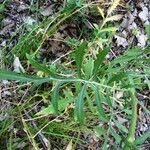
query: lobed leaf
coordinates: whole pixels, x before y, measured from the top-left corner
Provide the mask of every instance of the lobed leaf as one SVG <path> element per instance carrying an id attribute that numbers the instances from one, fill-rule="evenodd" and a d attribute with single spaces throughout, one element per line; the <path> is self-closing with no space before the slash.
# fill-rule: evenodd
<path id="1" fill-rule="evenodd" d="M 57 114 L 58 114 L 58 105 L 59 93 L 59 89 L 62 83 L 58 83 L 60 82 L 56 83 L 56 85 L 53 90 L 52 92 L 51 101 L 54 109 Z"/>
<path id="2" fill-rule="evenodd" d="M 86 78 L 87 80 L 91 78 L 94 66 L 94 62 L 93 59 L 90 58 L 87 62 L 87 63 L 84 64 L 85 80 Z"/>
<path id="3" fill-rule="evenodd" d="M 97 56 L 97 58 L 94 62 L 93 76 L 95 77 L 97 74 L 100 66 L 104 60 L 106 56 L 108 53 L 109 49 L 108 48 L 100 51 L 99 52 Z"/>
<path id="4" fill-rule="evenodd" d="M 149 91 L 150 89 L 150 81 L 146 76 L 145 79 L 148 86 Z"/>
<path id="5" fill-rule="evenodd" d="M 108 80 L 108 84 L 109 84 L 115 81 L 120 81 L 124 78 L 128 76 L 127 75 L 126 73 L 122 71 L 123 72 L 118 72 L 117 74 L 110 76 L 112 77 Z"/>
<path id="6" fill-rule="evenodd" d="M 97 86 L 95 86 L 95 98 L 98 112 L 100 119 L 104 120 L 102 121 L 107 121 L 108 119 L 102 106 L 102 97 L 100 96 L 99 87 Z"/>
<path id="7" fill-rule="evenodd" d="M 3 70 L 0 70 L 0 80 L 18 80 L 24 82 L 39 82 L 37 81 L 42 79 L 41 78 L 37 78 L 32 76 L 33 77 L 24 74 L 20 74 L 15 72 Z"/>
<path id="8" fill-rule="evenodd" d="M 128 133 L 128 129 L 118 121 L 114 119 L 113 120 L 113 121 L 117 127 L 117 128 L 126 133 Z"/>
<path id="9" fill-rule="evenodd" d="M 88 106 L 89 106 L 90 111 L 94 113 L 94 106 L 91 98 L 86 91 L 85 94 Z"/>
<path id="10" fill-rule="evenodd" d="M 117 132 L 112 129 L 114 128 L 110 128 L 110 132 L 111 134 L 119 145 L 122 139 L 120 135 L 116 133 Z"/>
<path id="11" fill-rule="evenodd" d="M 146 25 L 145 28 L 148 38 L 149 40 L 150 38 L 150 25 Z"/>
<path id="12" fill-rule="evenodd" d="M 75 50 L 75 60 L 77 67 L 77 72 L 79 77 L 81 78 L 82 77 L 81 73 L 82 75 L 81 71 L 83 59 L 85 52 L 86 47 L 87 49 L 87 43 L 86 42 L 82 42 L 80 46 Z"/>
<path id="13" fill-rule="evenodd" d="M 137 138 L 134 142 L 135 145 L 140 145 L 144 143 L 149 137 L 150 139 L 150 130 L 149 130 L 145 132 L 142 136 Z"/>
<path id="14" fill-rule="evenodd" d="M 110 92 L 108 88 L 106 91 L 106 101 L 108 105 L 108 106 L 112 108 L 113 106 L 111 98 L 109 96 Z"/>
<path id="15" fill-rule="evenodd" d="M 40 84 L 51 81 L 53 79 L 51 78 L 40 78 L 35 76 L 31 76 L 24 74 L 19 74 L 15 72 L 3 70 L 0 70 L 0 80 L 14 80 L 24 82 L 30 82 L 38 84 Z"/>
<path id="16" fill-rule="evenodd" d="M 65 110 L 65 109 L 70 103 L 74 101 L 74 99 L 72 93 L 71 93 L 67 91 L 68 92 L 64 92 L 65 94 L 65 98 L 62 98 L 62 96 L 58 102 L 58 111 L 60 111 L 60 112 Z M 37 116 L 44 115 L 54 114 L 55 112 L 54 108 L 52 104 L 49 105 L 49 106 L 41 110 L 40 112 L 36 113 Z"/>
<path id="17" fill-rule="evenodd" d="M 84 84 L 78 97 L 76 101 L 75 109 L 75 113 L 80 124 L 83 124 L 84 122 L 84 99 L 86 87 L 86 84 Z"/>
<path id="18" fill-rule="evenodd" d="M 3 13 L 5 10 L 6 9 L 4 4 L 0 4 L 0 13 Z"/>
<path id="19" fill-rule="evenodd" d="M 47 66 L 42 65 L 35 60 L 28 54 L 26 54 L 26 56 L 32 66 L 33 66 L 37 69 L 53 77 L 56 77 L 56 75 L 46 67 Z"/>
<path id="20" fill-rule="evenodd" d="M 97 126 L 97 128 L 96 126 L 94 130 L 99 137 L 104 136 L 104 138 L 107 133 L 107 130 L 103 127 Z"/>

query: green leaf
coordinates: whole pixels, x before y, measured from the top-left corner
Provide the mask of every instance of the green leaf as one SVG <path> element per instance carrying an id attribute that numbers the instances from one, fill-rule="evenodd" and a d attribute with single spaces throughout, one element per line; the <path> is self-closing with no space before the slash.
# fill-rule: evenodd
<path id="1" fill-rule="evenodd" d="M 142 136 L 137 138 L 134 142 L 135 145 L 140 145 L 144 143 L 149 137 L 150 139 L 150 130 L 149 130 L 142 135 Z"/>
<path id="2" fill-rule="evenodd" d="M 82 77 L 81 73 L 82 75 L 81 71 L 83 59 L 85 52 L 86 47 L 87 49 L 87 44 L 88 43 L 84 42 L 82 43 L 81 43 L 79 47 L 75 50 L 75 59 L 77 67 L 77 72 L 79 77 L 81 78 Z"/>
<path id="3" fill-rule="evenodd" d="M 145 28 L 148 38 L 149 40 L 150 38 L 150 25 L 146 25 Z"/>
<path id="4" fill-rule="evenodd" d="M 65 98 L 60 97 L 60 100 L 58 102 L 58 109 L 60 112 L 65 110 L 65 109 L 70 103 L 74 101 L 74 99 L 72 93 L 73 92 L 65 91 L 64 90 Z M 50 105 L 39 112 L 35 114 L 39 116 L 40 115 L 45 115 L 54 114 L 55 112 L 54 108 L 52 104 L 50 104 Z"/>
<path id="5" fill-rule="evenodd" d="M 75 112 L 75 113 L 80 124 L 83 124 L 84 122 L 84 99 L 86 87 L 86 84 L 84 84 L 78 97 L 76 101 Z"/>
<path id="6" fill-rule="evenodd" d="M 94 128 L 96 129 L 94 129 L 96 133 L 99 137 L 104 136 L 104 138 L 107 133 L 107 130 L 105 128 L 98 126 L 96 127 Z"/>
<path id="7" fill-rule="evenodd" d="M 134 144 L 135 138 L 136 128 L 138 116 L 137 111 L 137 103 L 138 105 L 137 99 L 135 95 L 135 91 L 136 91 L 134 87 L 133 87 L 129 89 L 129 93 L 131 98 L 131 104 L 132 108 L 131 109 L 132 111 L 130 123 L 129 130 L 127 137 L 124 143 L 125 143 L 124 149 L 128 149 L 130 146 Z M 132 77 L 129 76 L 128 79 L 129 79 L 129 83 L 132 85 L 134 85 L 134 81 Z"/>
<path id="8" fill-rule="evenodd" d="M 101 149 L 104 150 L 108 150 L 107 146 L 108 144 L 107 145 L 108 141 L 108 137 L 107 140 L 106 138 L 103 144 Z"/>
<path id="9" fill-rule="evenodd" d="M 113 106 L 111 98 L 109 96 L 110 92 L 108 88 L 106 91 L 106 101 L 108 105 L 108 106 L 112 108 Z"/>
<path id="10" fill-rule="evenodd" d="M 128 129 L 124 126 L 118 121 L 114 119 L 113 120 L 113 121 L 118 128 L 119 129 L 124 132 L 127 133 L 128 133 Z"/>
<path id="11" fill-rule="evenodd" d="M 144 53 L 142 54 L 150 54 L 150 47 L 145 48 L 142 52 Z"/>
<path id="12" fill-rule="evenodd" d="M 3 70 L 0 70 L 0 80 L 18 80 L 24 82 L 39 82 L 37 81 L 41 80 L 41 78 L 33 77 L 35 76 L 30 76 L 23 74 L 19 74 L 15 72 Z"/>
<path id="13" fill-rule="evenodd" d="M 144 71 L 144 73 L 148 75 L 150 78 L 150 69 L 149 68 L 145 68 Z"/>
<path id="14" fill-rule="evenodd" d="M 135 48 L 130 49 L 123 54 L 123 55 L 118 57 L 111 62 L 111 64 L 116 64 L 120 63 L 120 64 L 124 63 L 128 63 L 129 61 L 136 60 L 140 55 L 141 57 L 142 52 L 140 48 L 139 47 L 135 47 Z"/>
<path id="15" fill-rule="evenodd" d="M 58 114 L 58 105 L 59 93 L 59 89 L 62 83 L 58 83 L 60 82 L 56 83 L 56 85 L 53 90 L 52 93 L 51 99 L 53 107 L 56 113 Z"/>
<path id="16" fill-rule="evenodd" d="M 116 133 L 116 131 L 115 131 L 111 128 L 110 127 L 110 132 L 111 134 L 119 145 L 121 141 L 121 136 Z"/>
<path id="17" fill-rule="evenodd" d="M 107 27 L 109 28 L 104 28 L 100 30 L 99 29 L 99 33 L 106 32 L 116 32 L 117 30 L 117 28 L 115 27 Z"/>
<path id="18" fill-rule="evenodd" d="M 111 76 L 111 77 L 108 82 L 108 84 L 109 84 L 115 81 L 120 81 L 124 78 L 127 77 L 126 73 L 124 72 L 119 72 L 116 74 Z"/>
<path id="19" fill-rule="evenodd" d="M 127 63 L 132 60 L 136 58 L 133 56 L 124 56 L 116 58 L 114 61 L 111 62 L 114 64 L 118 64 L 119 63 L 120 64 Z"/>
<path id="20" fill-rule="evenodd" d="M 54 114 L 55 112 L 53 105 L 49 105 L 49 106 L 41 110 L 40 112 L 36 113 L 36 116 L 45 115 Z"/>
<path id="21" fill-rule="evenodd" d="M 6 9 L 4 4 L 0 4 L 0 13 L 3 13 L 5 10 Z"/>
<path id="22" fill-rule="evenodd" d="M 98 86 L 95 86 L 95 98 L 98 112 L 100 119 L 104 121 L 108 121 L 108 119 L 102 106 L 102 96 L 100 95 L 99 88 Z"/>
<path id="23" fill-rule="evenodd" d="M 19 74 L 11 71 L 1 70 L 0 71 L 0 80 L 15 80 L 23 82 L 31 82 L 37 84 L 41 84 L 47 82 L 48 82 L 54 79 L 55 78 L 46 77 L 48 78 L 39 78 L 35 76 L 31 76 L 24 74 Z"/>
<path id="24" fill-rule="evenodd" d="M 146 58 L 148 59 L 145 58 L 143 59 L 139 59 L 138 58 L 139 62 L 143 62 L 149 64 L 150 64 L 150 58 Z"/>
<path id="25" fill-rule="evenodd" d="M 94 63 L 93 59 L 90 58 L 84 66 L 85 75 L 85 79 L 88 79 L 86 80 L 90 79 L 91 75 L 92 77 L 93 66 L 94 68 Z"/>
<path id="26" fill-rule="evenodd" d="M 125 52 L 124 56 L 134 56 L 136 58 L 135 56 L 138 56 L 142 54 L 141 48 L 137 47 L 134 48 L 130 49 L 129 49 Z"/>
<path id="27" fill-rule="evenodd" d="M 148 89 L 150 90 L 150 80 L 146 77 L 145 77 L 147 85 L 148 85 Z"/>
<path id="28" fill-rule="evenodd" d="M 26 56 L 32 66 L 33 66 L 37 69 L 53 77 L 56 77 L 56 75 L 45 66 L 39 63 L 35 60 L 28 54 L 26 54 Z"/>
<path id="29" fill-rule="evenodd" d="M 85 92 L 86 98 L 90 111 L 94 113 L 94 108 L 93 103 L 91 97 L 87 94 L 89 93 Z"/>
<path id="30" fill-rule="evenodd" d="M 106 56 L 108 53 L 109 49 L 108 48 L 100 51 L 99 52 L 97 56 L 97 58 L 94 62 L 93 76 L 95 77 L 96 76 L 100 66 L 104 60 Z"/>

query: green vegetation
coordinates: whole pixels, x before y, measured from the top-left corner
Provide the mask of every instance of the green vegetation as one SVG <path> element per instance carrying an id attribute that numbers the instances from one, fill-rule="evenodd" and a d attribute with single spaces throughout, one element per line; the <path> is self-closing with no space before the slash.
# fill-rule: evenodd
<path id="1" fill-rule="evenodd" d="M 20 60 L 24 67 L 24 71 L 20 73 L 16 73 L 5 67 L 0 70 L 0 80 L 11 80 L 19 86 L 15 89 L 16 93 L 29 92 L 22 97 L 19 96 L 10 102 L 11 106 L 6 111 L 9 117 L 0 123 L 0 135 L 1 145 L 3 149 L 17 149 L 18 143 L 25 144 L 24 149 L 30 149 L 33 147 L 38 150 L 43 145 L 41 137 L 45 138 L 49 140 L 49 147 L 56 147 L 63 150 L 64 146 L 63 143 L 68 143 L 72 140 L 72 149 L 76 149 L 77 146 L 87 144 L 86 140 L 83 137 L 85 133 L 91 135 L 96 135 L 100 142 L 99 149 L 105 150 L 108 149 L 120 149 L 129 150 L 139 148 L 149 137 L 149 131 L 140 137 L 135 136 L 138 116 L 137 104 L 148 114 L 150 114 L 149 110 L 139 103 L 136 93 L 150 87 L 150 70 L 149 72 L 150 59 L 147 57 L 150 53 L 149 45 L 145 48 L 135 47 L 127 49 L 125 53 L 117 57 L 110 61 L 106 58 L 112 50 L 113 38 L 117 30 L 115 21 L 117 21 L 123 16 L 114 12 L 119 3 L 119 1 L 110 5 L 106 13 L 96 2 L 88 3 L 84 1 L 70 1 L 62 9 L 52 17 L 41 21 L 30 26 L 24 25 L 24 33 L 21 33 L 17 44 L 7 54 L 4 47 L 3 51 L 3 64 L 10 67 L 10 62 L 15 54 Z M 68 24 L 71 22 L 76 22 L 82 24 L 82 28 L 79 37 L 85 38 L 66 37 L 62 42 L 69 47 L 69 51 L 66 55 L 62 56 L 56 60 L 50 62 L 49 55 L 41 56 L 41 49 L 48 39 L 52 40 L 63 24 Z M 98 17 L 103 21 L 95 23 L 91 29 L 86 28 L 84 22 L 87 18 L 87 10 L 94 14 L 98 12 Z M 21 137 L 14 140 L 15 136 L 14 132 L 11 127 L 21 132 Z M 0 12 L 5 11 L 2 4 L 0 7 Z M 128 121 L 120 122 L 118 119 L 119 117 Z M 146 28 L 149 36 L 149 25 Z M 110 143 L 110 139 L 114 141 L 112 146 Z M 7 140 L 7 144 L 2 142 Z"/>

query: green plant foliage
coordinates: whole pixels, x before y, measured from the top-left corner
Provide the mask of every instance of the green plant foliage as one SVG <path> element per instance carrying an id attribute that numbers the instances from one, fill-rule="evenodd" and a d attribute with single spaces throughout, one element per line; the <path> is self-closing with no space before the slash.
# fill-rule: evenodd
<path id="1" fill-rule="evenodd" d="M 41 79 L 39 78 L 37 78 L 25 75 L 21 74 L 23 75 L 10 71 L 2 70 L 0 70 L 0 79 L 3 80 L 18 80 L 24 82 L 37 82 Z"/>
<path id="2" fill-rule="evenodd" d="M 59 96 L 60 100 L 58 100 L 58 111 L 60 112 L 64 111 L 69 104 L 74 102 L 74 98 L 72 92 L 70 91 L 64 91 L 65 97 L 66 98 L 60 97 Z M 49 106 L 41 110 L 40 112 L 36 113 L 37 116 L 46 115 L 54 114 L 55 112 L 54 108 L 52 104 L 49 105 Z"/>
<path id="3" fill-rule="evenodd" d="M 56 84 L 52 92 L 52 97 L 51 98 L 52 104 L 56 113 L 58 114 L 58 108 L 59 110 L 58 106 L 59 94 L 59 89 L 61 85 L 61 83 L 56 83 Z"/>
<path id="4" fill-rule="evenodd" d="M 30 82 L 32 89 L 29 89 L 31 95 L 27 96 L 26 100 L 15 105 L 18 110 L 13 108 L 13 112 L 19 112 L 18 120 L 23 122 L 22 126 L 29 137 L 31 143 L 38 147 L 36 136 L 35 132 L 44 133 L 48 138 L 52 136 L 65 139 L 69 143 L 68 141 L 73 140 L 74 145 L 79 143 L 80 136 L 82 136 L 82 133 L 87 132 L 87 126 L 91 128 L 95 125 L 94 130 L 97 136 L 103 143 L 101 147 L 102 150 L 106 150 L 109 143 L 109 139 L 112 138 L 115 140 L 113 148 L 119 147 L 121 149 L 127 150 L 139 147 L 150 137 L 149 131 L 136 139 L 135 133 L 137 122 L 137 102 L 142 107 L 146 114 L 150 111 L 138 102 L 137 97 L 137 93 L 145 88 L 150 89 L 150 71 L 149 69 L 150 61 L 149 57 L 150 53 L 150 49 L 149 44 L 146 48 L 142 49 L 138 47 L 129 48 L 121 55 L 110 61 L 106 57 L 111 51 L 113 43 L 112 37 L 117 30 L 117 28 L 113 26 L 113 22 L 121 17 L 120 15 L 112 14 L 119 3 L 119 1 L 113 1 L 106 14 L 104 12 L 102 8 L 98 7 L 98 11 L 102 17 L 102 22 L 98 23 L 92 24 L 92 28 L 86 30 L 86 25 L 81 31 L 80 38 L 68 37 L 65 39 L 61 39 L 72 51 L 63 57 L 62 55 L 58 60 L 62 63 L 51 63 L 52 60 L 43 59 L 43 63 L 40 58 L 40 50 L 46 40 L 55 36 L 55 32 L 58 31 L 60 26 L 71 20 L 80 21 L 78 18 L 85 18 L 81 22 L 86 24 L 89 19 L 84 13 L 96 7 L 96 2 L 86 4 L 86 1 L 76 1 L 69 0 L 56 16 L 53 16 L 30 28 L 33 28 L 27 33 L 20 37 L 18 42 L 11 51 L 7 58 L 11 59 L 12 54 L 18 56 L 25 66 L 31 64 L 24 70 L 28 70 L 24 74 L 11 71 L 7 71 L 7 69 L 0 70 L 0 80 L 12 80 L 21 81 L 20 85 L 25 82 Z M 39 112 L 31 112 L 34 122 L 37 119 L 42 118 L 43 119 L 37 121 L 39 128 L 34 130 L 32 126 L 33 122 L 24 119 L 24 115 L 32 109 L 35 103 L 40 101 L 45 102 Z M 8 119 L 7 121 L 1 123 L 0 135 L 4 134 L 10 125 L 11 124 Z M 129 123 L 129 129 L 124 123 L 117 121 L 120 116 L 124 119 L 128 119 Z M 27 75 L 31 65 L 34 68 L 34 75 Z M 77 137 L 68 136 L 69 131 L 77 134 Z M 0 12 L 4 11 L 3 4 L 0 4 Z M 149 26 L 146 26 L 146 31 L 149 38 Z M 89 34 L 83 38 L 82 32 Z M 37 76 L 39 72 L 42 72 L 42 77 Z M 48 88 L 43 87 L 46 84 L 48 84 Z M 52 70 L 49 66 L 56 67 Z M 49 120 L 56 116 L 56 119 Z M 121 92 L 121 96 L 116 95 Z M 12 148 L 11 143 L 8 147 Z M 89 6 L 89 10 L 85 9 Z M 48 118 L 43 118 L 43 116 Z"/>
<path id="5" fill-rule="evenodd" d="M 119 129 L 124 132 L 127 133 L 128 133 L 128 129 L 118 121 L 114 119 L 113 120 L 113 121 L 118 128 Z"/>
<path id="6" fill-rule="evenodd" d="M 144 143 L 149 137 L 150 139 L 150 130 L 149 130 L 145 132 L 142 136 L 137 138 L 134 142 L 135 145 L 140 145 Z"/>
<path id="7" fill-rule="evenodd" d="M 84 101 L 86 86 L 88 85 L 84 84 L 78 97 L 77 98 L 75 103 L 76 103 L 75 111 L 75 115 L 76 115 L 79 122 L 79 123 L 83 124 L 84 122 Z"/>
<path id="8" fill-rule="evenodd" d="M 75 58 L 77 69 L 78 75 L 81 79 L 82 75 L 82 69 L 81 71 L 82 67 L 82 64 L 85 52 L 85 51 L 87 47 L 87 43 L 86 42 L 82 42 L 84 43 L 81 43 L 79 47 L 76 49 L 75 54 Z"/>
<path id="9" fill-rule="evenodd" d="M 115 141 L 119 144 L 121 143 L 121 136 L 115 132 L 113 128 L 111 128 L 110 131 L 111 135 L 114 137 Z"/>
<path id="10" fill-rule="evenodd" d="M 0 13 L 3 13 L 5 10 L 5 4 L 0 4 Z"/>
<path id="11" fill-rule="evenodd" d="M 101 137 L 105 137 L 105 136 L 107 132 L 108 131 L 104 128 L 97 126 L 99 127 L 95 127 L 95 129 L 94 129 L 96 133 L 97 134 L 99 134 L 97 135 Z"/>
<path id="12" fill-rule="evenodd" d="M 93 75 L 96 76 L 99 70 L 100 65 L 101 65 L 105 58 L 108 53 L 108 50 L 110 49 L 106 49 L 99 51 L 99 52 L 97 56 L 97 58 L 94 62 L 94 64 Z"/>
<path id="13" fill-rule="evenodd" d="M 148 38 L 149 40 L 150 38 L 150 25 L 146 25 L 145 28 Z"/>
<path id="14" fill-rule="evenodd" d="M 108 121 L 108 119 L 102 106 L 102 96 L 100 95 L 99 88 L 97 85 L 95 88 L 95 98 L 97 106 L 97 109 L 99 114 L 99 118 L 103 120 L 104 121 Z"/>
<path id="15" fill-rule="evenodd" d="M 39 71 L 41 71 L 49 75 L 49 76 L 56 77 L 55 72 L 54 74 L 51 70 L 50 72 L 50 69 L 43 65 L 42 65 L 33 59 L 30 55 L 26 54 L 26 56 L 31 65 L 37 69 Z"/>
<path id="16" fill-rule="evenodd" d="M 90 79 L 92 76 L 92 74 L 94 66 L 94 60 L 90 58 L 88 61 L 87 59 L 87 61 L 84 65 L 84 75 L 86 80 Z"/>

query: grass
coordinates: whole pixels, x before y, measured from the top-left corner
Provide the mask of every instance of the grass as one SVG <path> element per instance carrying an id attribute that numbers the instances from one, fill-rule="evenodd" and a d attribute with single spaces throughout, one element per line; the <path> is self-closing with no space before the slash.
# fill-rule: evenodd
<path id="1" fill-rule="evenodd" d="M 129 48 L 123 55 L 117 57 L 110 61 L 105 57 L 112 51 L 113 37 L 117 30 L 116 25 L 113 21 L 117 21 L 121 18 L 121 14 L 115 14 L 115 8 L 120 4 L 117 0 L 110 4 L 107 12 L 104 12 L 101 6 L 96 2 L 88 3 L 85 1 L 69 1 L 62 10 L 49 19 L 44 19 L 40 22 L 30 27 L 31 30 L 27 30 L 29 26 L 24 25 L 24 33 L 20 36 L 17 44 L 7 53 L 3 54 L 2 62 L 6 65 L 0 71 L 0 80 L 12 80 L 13 85 L 17 85 L 11 88 L 15 91 L 14 98 L 5 101 L 10 104 L 9 108 L 1 111 L 9 116 L 2 122 L 0 122 L 0 138 L 2 149 L 17 149 L 22 147 L 25 149 L 39 149 L 43 147 L 50 148 L 64 149 L 72 139 L 71 149 L 75 149 L 90 144 L 85 139 L 85 133 L 92 137 L 97 136 L 99 143 L 98 147 L 103 150 L 108 149 L 121 149 L 128 150 L 138 148 L 149 138 L 149 131 L 144 134 L 140 137 L 136 136 L 138 113 L 137 115 L 138 104 L 148 115 L 150 111 L 141 104 L 137 96 L 140 91 L 150 87 L 150 83 L 149 60 L 148 56 L 150 52 L 149 45 L 142 50 L 138 47 Z M 87 10 L 91 11 L 96 8 L 99 14 L 94 17 L 100 18 L 100 22 L 95 22 L 90 30 L 86 26 L 83 22 L 79 38 L 69 37 L 60 40 L 69 47 L 70 51 L 65 55 L 59 58 L 50 62 L 46 53 L 43 61 L 40 50 L 49 39 L 53 40 L 54 36 L 62 25 L 69 24 L 75 20 L 79 25 L 81 22 L 80 18 L 88 19 L 88 15 Z M 13 67 L 8 63 L 13 59 L 13 55 L 18 56 L 24 67 L 25 72 L 17 73 L 10 71 Z M 118 119 L 119 117 L 127 121 L 121 123 Z M 149 36 L 149 30 L 147 25 L 146 29 Z M 89 37 L 85 36 L 89 33 Z M 60 39 L 55 39 L 59 42 Z M 113 139 L 113 144 L 110 143 Z"/>

